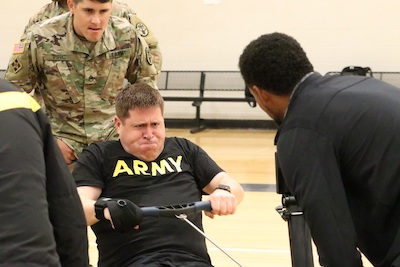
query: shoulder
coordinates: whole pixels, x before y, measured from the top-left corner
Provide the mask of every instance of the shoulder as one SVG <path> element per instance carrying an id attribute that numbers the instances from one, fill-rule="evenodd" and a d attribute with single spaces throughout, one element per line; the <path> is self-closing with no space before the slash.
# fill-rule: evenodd
<path id="1" fill-rule="evenodd" d="M 116 31 L 122 31 L 127 32 L 134 31 L 135 29 L 130 23 L 127 19 L 121 17 L 115 16 L 110 16 L 109 24 L 115 32 Z"/>
<path id="2" fill-rule="evenodd" d="M 32 32 L 34 34 L 46 35 L 50 34 L 50 35 L 54 33 L 55 32 L 59 33 L 60 32 L 65 32 L 66 30 L 66 26 L 69 22 L 70 21 L 70 17 L 69 13 L 65 13 L 65 14 L 60 15 L 40 22 L 33 25 L 28 29 L 28 32 Z"/>
<path id="3" fill-rule="evenodd" d="M 52 3 L 47 4 L 44 6 L 35 14 L 30 18 L 27 26 L 25 27 L 29 28 L 32 25 L 38 22 L 46 20 L 52 17 L 52 15 L 51 15 L 56 7 L 55 4 L 55 2 L 50 2 Z"/>
<path id="4" fill-rule="evenodd" d="M 33 112 L 37 112 L 41 108 L 39 104 L 33 99 L 33 97 L 26 93 L 20 88 L 16 86 L 12 83 L 6 80 L 0 79 L 0 112 L 5 111 L 16 109 L 23 109 L 30 110 Z"/>
<path id="5" fill-rule="evenodd" d="M 117 43 L 118 41 L 131 40 L 137 38 L 137 35 L 134 27 L 125 19 L 120 17 L 112 16 L 111 16 L 109 21 L 108 26 L 104 34 L 105 38 L 114 39 Z"/>
<path id="6" fill-rule="evenodd" d="M 45 28 L 48 27 L 54 27 L 58 25 L 65 26 L 70 19 L 71 16 L 70 13 L 63 13 L 65 14 L 58 15 L 49 19 L 45 20 L 39 24 L 39 27 Z"/>
<path id="7" fill-rule="evenodd" d="M 200 147 L 186 138 L 176 137 L 167 137 L 165 140 L 165 147 L 169 149 L 175 149 L 179 148 L 179 149 L 184 151 L 191 152 L 195 151 Z"/>
<path id="8" fill-rule="evenodd" d="M 120 1 L 114 0 L 112 6 L 111 15 L 115 16 L 124 17 L 125 17 L 130 14 L 135 14 L 135 12 L 125 3 Z"/>
<path id="9" fill-rule="evenodd" d="M 101 166 L 108 163 L 112 159 L 117 158 L 124 155 L 124 151 L 121 146 L 119 141 L 115 140 L 106 141 L 96 142 L 92 143 L 83 149 L 81 154 L 79 158 L 78 157 L 78 162 L 82 163 L 86 163 Z"/>
<path id="10" fill-rule="evenodd" d="M 173 144 L 194 144 L 191 141 L 185 138 L 179 137 L 166 137 L 165 140 L 166 143 Z"/>
<path id="11" fill-rule="evenodd" d="M 93 152 L 105 152 L 111 150 L 120 149 L 121 147 L 120 142 L 117 140 L 112 140 L 108 141 L 94 142 L 84 149 L 85 150 Z"/>
<path id="12" fill-rule="evenodd" d="M 18 92 L 22 93 L 23 92 L 22 90 L 11 83 L 5 80 L 1 79 L 0 80 L 0 93 L 11 92 Z M 5 103 L 2 101 L 0 101 L 0 103 Z M 0 99 L 2 99 L 1 96 Z M 4 99 L 5 101 L 5 98 Z"/>

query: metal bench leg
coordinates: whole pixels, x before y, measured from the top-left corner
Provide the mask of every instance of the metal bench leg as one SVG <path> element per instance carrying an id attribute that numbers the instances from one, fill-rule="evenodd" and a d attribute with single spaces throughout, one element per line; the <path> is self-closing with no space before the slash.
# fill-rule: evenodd
<path id="1" fill-rule="evenodd" d="M 191 129 L 190 128 L 190 133 L 196 133 L 200 132 L 205 129 L 205 126 L 201 125 L 201 122 L 202 120 L 200 116 L 201 116 L 201 109 L 200 111 L 202 101 L 196 101 L 192 103 L 193 104 L 191 105 L 196 107 L 196 115 L 195 119 L 196 127 Z"/>

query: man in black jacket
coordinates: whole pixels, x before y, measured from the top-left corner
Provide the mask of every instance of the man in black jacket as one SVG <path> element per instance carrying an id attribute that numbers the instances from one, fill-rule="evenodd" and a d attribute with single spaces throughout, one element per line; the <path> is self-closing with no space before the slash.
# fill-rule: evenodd
<path id="1" fill-rule="evenodd" d="M 374 266 L 400 266 L 400 98 L 400 89 L 370 77 L 352 76 L 323 76 L 315 72 L 304 51 L 296 40 L 282 33 L 264 34 L 249 44 L 240 56 L 239 65 L 243 78 L 259 105 L 279 126 L 275 141 L 277 146 L 278 162 L 289 191 L 293 194 L 301 207 L 317 248 L 321 266 L 363 266 L 359 250 L 367 257 Z"/>
<path id="2" fill-rule="evenodd" d="M 82 206 L 72 177 L 51 132 L 50 125 L 46 116 L 41 112 L 40 107 L 27 93 L 5 81 L 0 79 L 0 201 L 1 205 L 0 214 L 1 229 L 0 234 L 0 266 L 12 267 L 16 266 L 43 267 L 88 267 L 88 252 L 87 229 Z"/>

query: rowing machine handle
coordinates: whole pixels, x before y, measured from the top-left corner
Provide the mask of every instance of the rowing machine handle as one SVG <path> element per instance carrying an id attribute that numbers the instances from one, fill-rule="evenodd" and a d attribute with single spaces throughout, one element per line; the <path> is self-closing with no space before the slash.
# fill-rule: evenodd
<path id="1" fill-rule="evenodd" d="M 171 217 L 175 218 L 177 216 L 181 214 L 187 214 L 185 215 L 193 214 L 199 212 L 203 210 L 206 211 L 210 211 L 212 210 L 210 201 L 197 201 L 197 202 L 182 204 L 170 205 L 166 206 L 144 207 L 141 208 L 142 212 L 143 212 L 143 216 L 158 217 Z"/>

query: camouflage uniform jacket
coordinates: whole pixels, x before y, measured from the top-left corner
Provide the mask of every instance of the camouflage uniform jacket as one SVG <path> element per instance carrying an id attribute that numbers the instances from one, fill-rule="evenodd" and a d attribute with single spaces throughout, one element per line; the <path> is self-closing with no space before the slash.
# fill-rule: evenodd
<path id="1" fill-rule="evenodd" d="M 31 27 L 26 36 L 26 41 L 15 45 L 5 78 L 29 93 L 34 89 L 40 91 L 49 117 L 51 121 L 53 133 L 56 137 L 60 138 L 74 149 L 76 155 L 80 155 L 82 149 L 92 142 L 106 140 L 114 136 L 113 120 L 115 113 L 114 103 L 116 94 L 123 86 L 125 78 L 131 83 L 138 81 L 144 81 L 156 88 L 154 77 L 157 73 L 147 46 L 137 34 L 133 26 L 124 19 L 112 16 L 104 33 L 102 39 L 97 42 L 91 52 L 74 32 L 72 24 L 73 17 L 67 13 Z"/>
<path id="2" fill-rule="evenodd" d="M 111 15 L 121 17 L 127 19 L 136 29 L 139 34 L 144 38 L 148 45 L 150 49 L 151 53 L 153 57 L 154 64 L 158 72 L 161 72 L 162 62 L 162 54 L 159 45 L 158 40 L 155 36 L 151 29 L 138 17 L 136 12 L 129 7 L 126 3 L 119 1 L 113 0 L 112 6 Z M 43 21 L 56 16 L 69 12 L 68 6 L 60 5 L 58 1 L 53 0 L 52 2 L 42 7 L 39 11 L 30 18 L 28 23 L 25 28 L 24 33 L 25 34 L 29 28 L 29 27 L 38 22 Z M 23 35 L 21 39 L 24 39 L 24 35 Z"/>

